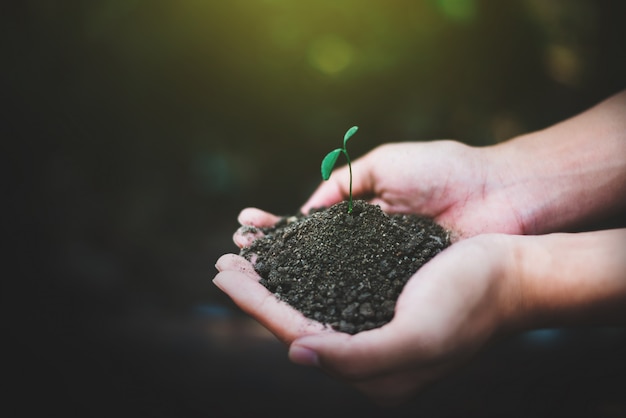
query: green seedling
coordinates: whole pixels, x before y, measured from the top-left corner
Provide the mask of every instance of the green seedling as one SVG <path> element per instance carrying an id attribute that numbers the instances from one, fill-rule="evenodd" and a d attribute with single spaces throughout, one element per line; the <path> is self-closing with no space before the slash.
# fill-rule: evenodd
<path id="1" fill-rule="evenodd" d="M 351 161 L 346 146 L 347 142 L 354 134 L 358 130 L 358 126 L 353 126 L 345 133 L 343 141 L 343 148 L 338 148 L 328 153 L 324 158 L 321 165 L 321 173 L 323 180 L 327 181 L 330 177 L 333 169 L 340 154 L 343 153 L 347 161 L 349 169 L 349 194 L 348 213 L 351 213 L 353 209 L 352 188 L 352 176 Z"/>

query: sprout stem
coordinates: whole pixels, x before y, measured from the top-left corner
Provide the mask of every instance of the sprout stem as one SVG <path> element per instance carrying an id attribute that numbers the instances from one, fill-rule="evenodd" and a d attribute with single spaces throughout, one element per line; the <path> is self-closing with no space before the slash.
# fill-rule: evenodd
<path id="1" fill-rule="evenodd" d="M 348 213 L 352 213 L 353 209 L 352 185 L 352 171 L 350 158 L 348 154 L 346 149 L 344 147 L 343 152 L 347 160 L 349 171 L 349 196 L 348 209 Z"/>
<path id="2" fill-rule="evenodd" d="M 349 169 L 349 194 L 348 213 L 352 213 L 353 209 L 352 182 L 352 174 L 351 161 L 347 151 L 347 142 L 358 129 L 358 126 L 354 126 L 345 133 L 343 141 L 343 147 L 335 149 L 327 154 L 324 158 L 321 165 L 321 173 L 323 180 L 328 180 L 339 155 L 343 153 L 347 161 Z"/>

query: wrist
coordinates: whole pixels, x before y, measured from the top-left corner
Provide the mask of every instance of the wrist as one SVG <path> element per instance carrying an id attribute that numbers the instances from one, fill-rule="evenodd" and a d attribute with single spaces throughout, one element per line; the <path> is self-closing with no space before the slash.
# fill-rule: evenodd
<path id="1" fill-rule="evenodd" d="M 622 324 L 626 315 L 626 254 L 623 246 L 626 241 L 626 229 L 570 234 L 563 233 L 538 236 L 519 236 L 514 238 L 515 254 L 514 282 L 517 287 L 516 307 L 509 323 L 519 330 L 591 324 Z"/>
<path id="2" fill-rule="evenodd" d="M 500 261 L 500 273 L 498 279 L 498 322 L 497 333 L 506 335 L 528 329 L 532 327 L 531 318 L 527 315 L 528 309 L 524 289 L 525 264 L 529 259 L 528 249 L 521 240 L 522 236 L 516 235 L 498 235 L 498 239 L 494 241 L 494 251 L 498 251 L 496 255 Z"/>
<path id="3" fill-rule="evenodd" d="M 532 158 L 533 151 L 528 149 L 521 149 L 519 142 L 527 142 L 532 134 L 528 134 L 509 141 L 492 146 L 484 148 L 487 164 L 487 181 L 493 185 L 489 189 L 500 194 L 502 201 L 508 202 L 509 209 L 517 220 L 518 228 L 517 234 L 529 234 L 540 233 L 538 223 L 542 216 L 541 191 L 533 184 L 538 175 L 527 163 L 527 159 Z"/>
<path id="4" fill-rule="evenodd" d="M 579 115 L 545 129 L 520 136 L 486 149 L 492 168 L 490 179 L 505 197 L 516 212 L 524 234 L 540 234 L 558 231 L 578 230 L 612 215 L 619 214 L 626 208 L 626 160 L 622 157 L 626 152 L 626 120 L 623 116 L 626 109 L 626 90 Z"/>

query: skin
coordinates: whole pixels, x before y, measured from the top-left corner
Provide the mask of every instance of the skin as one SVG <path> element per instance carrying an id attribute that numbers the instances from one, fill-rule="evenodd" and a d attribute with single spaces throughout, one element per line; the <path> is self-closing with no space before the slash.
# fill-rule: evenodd
<path id="1" fill-rule="evenodd" d="M 367 198 L 387 212 L 418 213 L 430 216 L 449 229 L 457 232 L 458 240 L 482 233 L 536 234 L 578 229 L 593 221 L 622 212 L 626 209 L 626 201 L 623 197 L 626 187 L 626 95 L 623 91 L 581 114 L 543 130 L 524 135 L 494 146 L 478 148 L 451 141 L 387 144 L 380 146 L 353 163 L 353 192 L 357 198 Z M 329 180 L 321 184 L 301 209 L 306 214 L 311 208 L 327 206 L 347 199 L 349 182 L 347 166 L 335 171 Z"/>
<path id="2" fill-rule="evenodd" d="M 288 346 L 290 359 L 297 364 L 319 367 L 330 375 L 354 386 L 382 405 L 394 405 L 411 398 L 426 385 L 444 376 L 470 359 L 479 350 L 498 337 L 523 330 L 543 327 L 588 324 L 626 324 L 626 229 L 611 230 L 573 234 L 553 234 L 538 236 L 522 236 L 499 234 L 485 234 L 461 241 L 445 250 L 419 270 L 407 283 L 397 303 L 394 319 L 383 327 L 353 335 L 336 332 L 306 318 L 286 304 L 278 301 L 268 290 L 258 283 L 259 278 L 246 260 L 233 255 L 225 255 L 218 260 L 217 267 L 221 271 L 213 281 L 243 309 L 258 320 Z"/>
<path id="3" fill-rule="evenodd" d="M 497 337 L 533 328 L 587 324 L 625 324 L 626 307 L 626 228 L 579 233 L 550 233 L 578 229 L 607 216 L 624 212 L 626 201 L 626 92 L 622 92 L 581 114 L 549 128 L 519 137 L 492 147 L 474 148 L 452 141 L 382 145 L 353 163 L 355 196 L 366 197 L 389 212 L 411 212 L 429 215 L 454 232 L 456 243 L 432 259 L 409 280 L 397 303 L 394 319 L 385 326 L 351 336 L 324 328 L 278 300 L 262 286 L 250 262 L 231 253 L 218 259 L 215 283 L 241 307 L 289 346 L 289 357 L 295 363 L 319 367 L 330 375 L 351 384 L 382 404 L 397 404 L 415 395 L 427 384 L 448 374 Z M 347 168 L 342 168 L 318 188 L 301 209 L 305 213 L 312 207 L 327 206 L 347 198 Z M 241 225 L 268 226 L 276 222 L 279 217 L 251 207 L 239 215 Z M 260 235 L 241 228 L 233 237 L 238 246 L 246 246 Z"/>

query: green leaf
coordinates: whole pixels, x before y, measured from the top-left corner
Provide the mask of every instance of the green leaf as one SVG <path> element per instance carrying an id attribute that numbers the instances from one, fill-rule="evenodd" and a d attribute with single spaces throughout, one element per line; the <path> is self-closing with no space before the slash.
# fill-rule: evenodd
<path id="1" fill-rule="evenodd" d="M 321 167 L 321 174 L 324 181 L 329 179 L 335 164 L 342 150 L 338 148 L 332 151 L 325 156 L 322 162 Z"/>
<path id="2" fill-rule="evenodd" d="M 346 144 L 349 139 L 355 134 L 358 129 L 358 126 L 353 126 L 345 133 L 344 138 L 344 149 L 346 146 Z"/>

